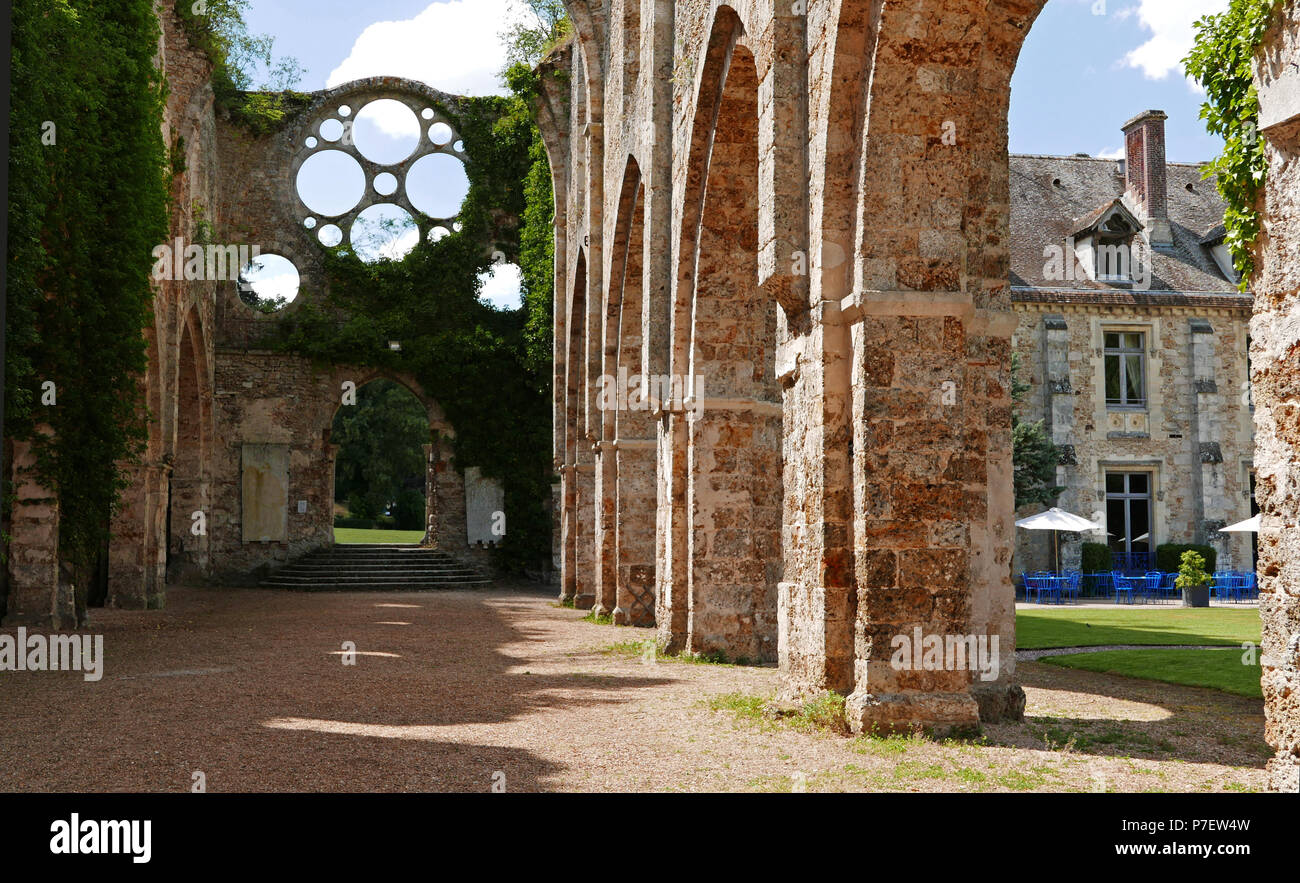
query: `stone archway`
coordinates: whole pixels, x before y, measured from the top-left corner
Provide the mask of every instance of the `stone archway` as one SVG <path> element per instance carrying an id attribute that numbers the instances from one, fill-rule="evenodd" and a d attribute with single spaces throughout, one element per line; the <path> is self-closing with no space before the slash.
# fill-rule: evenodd
<path id="1" fill-rule="evenodd" d="M 759 214 L 758 71 L 741 22 L 735 12 L 724 7 L 715 18 L 695 122 L 692 163 L 699 171 L 699 191 L 688 191 L 687 204 L 699 204 L 698 227 L 684 229 L 675 325 L 689 330 L 686 351 L 677 359 L 664 397 L 685 424 L 685 544 L 687 587 L 686 650 L 754 660 L 776 659 L 776 587 L 780 579 L 781 411 L 774 374 L 777 308 L 760 290 L 758 259 Z"/>
<path id="2" fill-rule="evenodd" d="M 191 309 L 182 323 L 177 369 L 175 440 L 167 504 L 167 579 L 170 584 L 190 575 L 206 575 L 210 570 L 210 547 L 207 520 L 211 507 L 212 392 L 202 330 L 195 310 Z"/>

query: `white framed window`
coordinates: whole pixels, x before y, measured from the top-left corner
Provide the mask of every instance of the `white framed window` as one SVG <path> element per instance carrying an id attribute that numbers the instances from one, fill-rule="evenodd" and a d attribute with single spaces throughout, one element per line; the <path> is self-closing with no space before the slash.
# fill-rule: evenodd
<path id="1" fill-rule="evenodd" d="M 1145 409 L 1147 404 L 1146 357 L 1146 333 L 1138 331 L 1104 331 L 1104 360 L 1106 405 L 1109 409 Z"/>

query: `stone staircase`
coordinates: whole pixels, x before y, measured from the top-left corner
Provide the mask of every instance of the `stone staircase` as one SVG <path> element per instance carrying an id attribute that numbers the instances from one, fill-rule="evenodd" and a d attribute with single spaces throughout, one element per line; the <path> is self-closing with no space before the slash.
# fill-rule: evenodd
<path id="1" fill-rule="evenodd" d="M 481 573 L 455 560 L 445 553 L 415 545 L 346 544 L 337 545 L 309 554 L 282 568 L 260 583 L 262 587 L 312 592 L 337 591 L 417 591 L 468 588 L 490 584 L 491 580 Z"/>

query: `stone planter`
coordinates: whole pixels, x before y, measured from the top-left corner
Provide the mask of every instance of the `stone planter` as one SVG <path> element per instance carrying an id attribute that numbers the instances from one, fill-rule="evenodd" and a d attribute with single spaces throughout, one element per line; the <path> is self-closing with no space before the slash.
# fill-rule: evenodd
<path id="1" fill-rule="evenodd" d="M 1183 601 L 1183 606 L 1195 608 L 1210 606 L 1210 588 L 1208 584 L 1196 588 L 1186 589 L 1182 589 Z"/>

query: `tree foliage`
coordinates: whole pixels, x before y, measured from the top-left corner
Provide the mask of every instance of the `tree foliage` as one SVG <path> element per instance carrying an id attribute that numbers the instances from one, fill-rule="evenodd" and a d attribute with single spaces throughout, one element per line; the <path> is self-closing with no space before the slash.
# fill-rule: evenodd
<path id="1" fill-rule="evenodd" d="M 273 36 L 250 33 L 244 19 L 250 0 L 176 0 L 174 7 L 192 45 L 206 54 L 213 66 L 210 77 L 217 109 L 244 124 L 256 134 L 264 134 L 283 122 L 290 109 L 307 104 L 307 96 L 292 90 L 306 72 L 295 58 L 275 56 Z"/>
<path id="2" fill-rule="evenodd" d="M 1060 461 L 1060 452 L 1047 433 L 1044 420 L 1029 423 L 1021 420 L 1018 411 L 1024 397 L 1032 387 L 1019 379 L 1020 364 L 1019 353 L 1013 352 L 1011 362 L 1011 394 L 1013 403 L 1012 426 L 1013 456 L 1013 477 L 1016 509 L 1034 502 L 1052 506 L 1065 488 L 1055 485 L 1056 469 Z"/>
<path id="3" fill-rule="evenodd" d="M 531 69 L 537 65 L 551 48 L 571 32 L 571 23 L 562 0 L 515 0 L 516 12 L 500 36 L 506 47 L 506 72 L 518 65 Z"/>
<path id="4" fill-rule="evenodd" d="M 341 406 L 333 422 L 330 442 L 339 446 L 336 462 L 335 501 L 346 501 L 351 515 L 365 518 L 383 515 L 405 498 L 404 491 L 414 491 L 419 503 L 415 524 L 419 527 L 424 507 L 425 465 L 423 446 L 429 442 L 428 416 L 424 407 L 412 392 L 399 384 L 381 378 L 358 389 L 355 405 Z M 399 529 L 411 529 L 408 517 L 398 524 Z"/>
<path id="5" fill-rule="evenodd" d="M 1217 188 L 1225 203 L 1226 245 L 1230 248 L 1244 291 L 1254 270 L 1252 248 L 1260 229 L 1258 200 L 1266 178 L 1267 166 L 1264 143 L 1258 131 L 1260 105 L 1253 80 L 1253 58 L 1279 5 L 1277 0 L 1230 0 L 1228 9 L 1220 14 L 1206 16 L 1195 22 L 1196 42 L 1184 62 L 1187 73 L 1207 91 L 1200 115 L 1209 131 L 1225 138 L 1224 152 L 1205 167 L 1204 176 L 1215 178 Z"/>
<path id="6" fill-rule="evenodd" d="M 61 556 L 80 568 L 89 567 L 107 534 L 109 517 L 126 483 L 119 464 L 140 454 L 146 435 L 146 416 L 139 379 L 148 365 L 144 330 L 152 320 L 151 249 L 167 239 L 169 156 L 161 134 L 165 84 L 154 62 L 159 36 L 152 0 L 17 0 L 14 5 L 10 127 L 7 351 L 5 393 L 9 435 L 33 441 L 38 481 L 57 495 L 61 515 L 59 541 Z"/>

